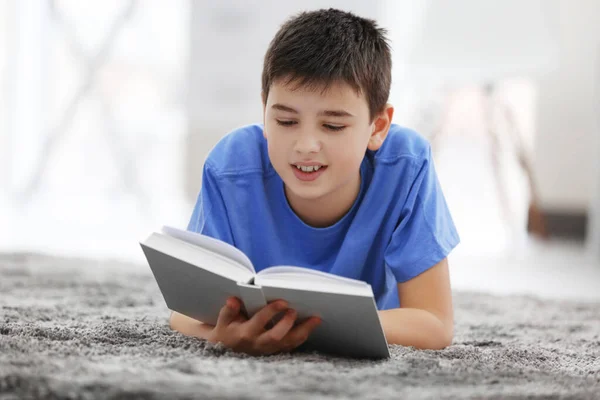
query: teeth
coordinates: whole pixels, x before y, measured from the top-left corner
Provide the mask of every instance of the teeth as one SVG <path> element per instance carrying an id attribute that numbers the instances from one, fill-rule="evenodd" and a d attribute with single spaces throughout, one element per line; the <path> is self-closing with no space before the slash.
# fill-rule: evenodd
<path id="1" fill-rule="evenodd" d="M 317 171 L 322 167 L 320 166 L 302 166 L 296 165 L 297 169 L 301 170 L 304 172 L 310 172 Z"/>

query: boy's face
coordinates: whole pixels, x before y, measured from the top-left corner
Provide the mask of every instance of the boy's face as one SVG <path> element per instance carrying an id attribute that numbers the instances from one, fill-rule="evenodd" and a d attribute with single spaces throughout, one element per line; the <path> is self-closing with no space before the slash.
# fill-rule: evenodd
<path id="1" fill-rule="evenodd" d="M 308 201 L 321 200 L 316 203 L 327 204 L 352 204 L 360 188 L 360 178 L 359 169 L 367 148 L 375 151 L 381 146 L 390 124 L 393 110 L 389 106 L 383 114 L 388 117 L 387 125 L 383 124 L 380 117 L 370 122 L 368 104 L 363 94 L 358 94 L 352 87 L 345 83 L 332 84 L 327 91 L 297 88 L 294 82 L 286 86 L 282 81 L 277 81 L 272 84 L 264 109 L 264 134 L 268 142 L 268 151 L 272 165 L 285 183 L 288 200 L 292 206 Z M 302 171 L 298 167 L 303 168 L 309 171 Z"/>

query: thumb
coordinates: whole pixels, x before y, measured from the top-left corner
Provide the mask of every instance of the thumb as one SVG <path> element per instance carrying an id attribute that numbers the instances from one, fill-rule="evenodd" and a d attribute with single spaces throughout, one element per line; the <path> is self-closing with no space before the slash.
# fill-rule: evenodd
<path id="1" fill-rule="evenodd" d="M 221 309 L 219 314 L 217 323 L 216 327 L 223 327 L 228 325 L 232 322 L 238 317 L 241 307 L 240 301 L 235 298 L 228 298 L 225 305 Z"/>

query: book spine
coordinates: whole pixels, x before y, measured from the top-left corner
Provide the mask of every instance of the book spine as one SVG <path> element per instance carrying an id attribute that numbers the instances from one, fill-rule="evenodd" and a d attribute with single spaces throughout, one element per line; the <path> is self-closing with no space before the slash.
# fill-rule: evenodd
<path id="1" fill-rule="evenodd" d="M 261 287 L 250 284 L 242 283 L 238 282 L 239 293 L 239 297 L 242 301 L 244 305 L 244 311 L 247 317 L 250 318 L 258 311 L 264 307 L 267 303 Z"/>

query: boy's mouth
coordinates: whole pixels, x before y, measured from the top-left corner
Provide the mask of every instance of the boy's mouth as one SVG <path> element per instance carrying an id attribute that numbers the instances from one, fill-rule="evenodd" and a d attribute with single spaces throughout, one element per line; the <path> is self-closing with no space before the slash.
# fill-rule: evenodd
<path id="1" fill-rule="evenodd" d="M 291 164 L 291 166 L 295 175 L 299 180 L 306 181 L 312 181 L 316 179 L 327 169 L 327 165 L 323 165 L 318 163 L 301 163 L 297 164 Z"/>
<path id="2" fill-rule="evenodd" d="M 326 165 L 319 164 L 313 163 L 309 163 L 305 164 L 293 164 L 291 165 L 303 172 L 315 172 L 322 168 L 326 168 Z"/>

